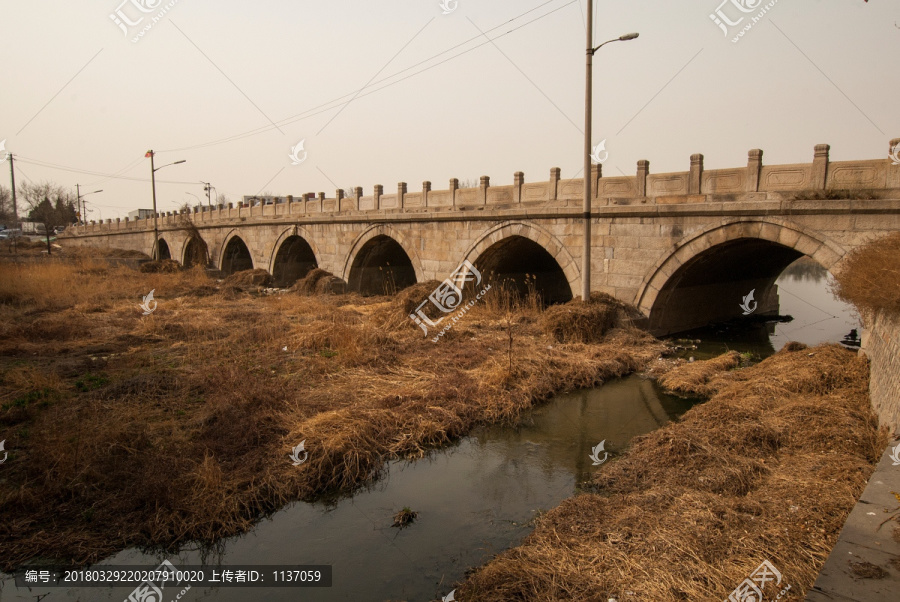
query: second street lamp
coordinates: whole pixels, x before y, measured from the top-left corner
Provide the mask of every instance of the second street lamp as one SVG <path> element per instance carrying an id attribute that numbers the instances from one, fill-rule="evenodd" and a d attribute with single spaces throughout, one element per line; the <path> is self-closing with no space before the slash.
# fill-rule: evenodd
<path id="1" fill-rule="evenodd" d="M 154 163 L 155 153 L 153 150 L 148 150 L 145 156 L 151 158 L 151 171 L 152 191 L 153 203 L 154 225 L 154 243 L 152 252 L 152 256 L 155 260 L 159 260 L 159 254 L 158 218 L 156 197 L 155 172 L 167 166 L 185 163 L 187 160 L 181 160 L 156 168 Z"/>
<path id="2" fill-rule="evenodd" d="M 84 203 L 84 197 L 88 195 L 103 192 L 103 190 L 98 190 L 82 194 L 80 192 L 80 185 L 76 183 L 76 192 L 77 196 L 76 205 L 76 210 L 80 216 L 80 220 L 82 224 L 86 224 L 86 217 Z"/>
<path id="3" fill-rule="evenodd" d="M 592 149 L 591 144 L 592 122 L 592 79 L 593 55 L 601 47 L 611 42 L 632 40 L 638 37 L 639 33 L 630 33 L 608 41 L 594 47 L 592 34 L 593 26 L 593 2 L 589 1 L 587 5 L 587 21 L 585 115 L 584 164 L 584 192 L 583 211 L 584 231 L 582 273 L 582 299 L 585 303 L 590 300 L 591 282 L 591 175 L 592 164 L 591 157 Z"/>

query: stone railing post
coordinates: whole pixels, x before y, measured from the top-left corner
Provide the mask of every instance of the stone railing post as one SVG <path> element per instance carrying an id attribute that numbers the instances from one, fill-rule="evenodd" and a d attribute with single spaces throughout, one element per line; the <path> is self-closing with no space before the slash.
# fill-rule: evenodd
<path id="1" fill-rule="evenodd" d="M 688 194 L 693 195 L 697 195 L 701 194 L 702 177 L 704 157 L 702 154 L 693 154 L 690 158 L 690 173 L 688 190 Z"/>
<path id="2" fill-rule="evenodd" d="M 432 185 L 430 181 L 423 181 L 422 186 L 422 197 L 423 201 L 422 202 L 424 207 L 429 207 L 429 194 L 431 190 Z"/>
<path id="3" fill-rule="evenodd" d="M 759 190 L 763 153 L 762 149 L 753 149 L 748 152 L 747 179 L 746 192 L 758 192 Z"/>
<path id="4" fill-rule="evenodd" d="M 374 200 L 374 208 L 378 211 L 380 208 L 380 199 L 383 194 L 383 186 L 379 184 L 375 184 L 373 192 Z"/>
<path id="5" fill-rule="evenodd" d="M 592 198 L 596 199 L 599 198 L 599 182 L 602 177 L 602 164 L 592 164 L 591 171 L 591 182 Z"/>
<path id="6" fill-rule="evenodd" d="M 481 176 L 479 186 L 480 190 L 481 204 L 485 205 L 487 201 L 487 190 L 490 186 L 490 176 Z"/>
<path id="7" fill-rule="evenodd" d="M 336 206 L 335 211 L 340 212 L 341 210 L 341 205 L 344 198 L 344 189 L 336 189 L 335 194 L 336 202 Z"/>
<path id="8" fill-rule="evenodd" d="M 407 192 L 407 182 L 399 182 L 398 185 L 397 200 L 398 198 L 398 208 L 405 208 L 405 196 Z"/>
<path id="9" fill-rule="evenodd" d="M 649 160 L 639 160 L 637 163 L 636 186 L 636 197 L 647 197 L 647 178 L 649 174 Z"/>
<path id="10" fill-rule="evenodd" d="M 524 173 L 520 171 L 514 173 L 513 203 L 521 203 L 522 188 L 524 184 Z"/>
<path id="11" fill-rule="evenodd" d="M 457 192 L 459 188 L 459 181 L 456 177 L 449 180 L 449 189 L 451 197 L 453 207 L 457 207 Z"/>
<path id="12" fill-rule="evenodd" d="M 549 188 L 548 192 L 550 201 L 557 200 L 558 196 L 558 185 L 561 175 L 561 169 L 557 167 L 553 167 L 550 172 Z"/>
<path id="13" fill-rule="evenodd" d="M 815 190 L 824 190 L 826 186 L 829 157 L 830 145 L 826 144 L 819 144 L 815 146 L 815 152 L 812 166 L 811 181 L 811 188 Z"/>

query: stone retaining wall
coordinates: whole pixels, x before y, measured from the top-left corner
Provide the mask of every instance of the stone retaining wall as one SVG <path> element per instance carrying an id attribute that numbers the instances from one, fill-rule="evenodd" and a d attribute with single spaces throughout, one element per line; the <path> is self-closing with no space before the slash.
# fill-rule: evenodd
<path id="1" fill-rule="evenodd" d="M 866 328 L 863 334 L 861 351 L 870 359 L 870 400 L 881 424 L 886 426 L 894 433 L 900 433 L 900 318 L 879 313 L 873 317 L 863 317 Z"/>

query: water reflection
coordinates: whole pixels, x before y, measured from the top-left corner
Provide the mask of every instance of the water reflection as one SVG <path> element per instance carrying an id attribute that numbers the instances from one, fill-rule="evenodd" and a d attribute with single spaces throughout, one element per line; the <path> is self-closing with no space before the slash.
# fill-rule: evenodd
<path id="1" fill-rule="evenodd" d="M 854 329 L 860 329 L 861 325 L 854 307 L 834 297 L 831 291 L 834 281 L 833 276 L 823 267 L 811 259 L 804 257 L 791 264 L 780 276 L 776 282 L 779 301 L 779 314 L 793 318 L 786 322 L 765 321 L 758 316 L 751 316 L 747 318 L 692 331 L 677 336 L 701 341 L 697 349 L 685 354 L 701 359 L 715 356 L 730 350 L 748 352 L 760 358 L 767 357 L 783 347 L 787 342 L 796 341 L 811 345 L 827 342 L 839 342 Z"/>
<path id="2" fill-rule="evenodd" d="M 820 283 L 829 276 L 829 271 L 811 258 L 804 256 L 797 260 L 785 269 L 780 276 L 779 280 L 783 282 L 795 282 L 799 281 L 804 282 L 808 281 L 816 283 Z"/>
<path id="3" fill-rule="evenodd" d="M 298 503 L 282 510 L 246 535 L 223 541 L 221 556 L 207 561 L 234 564 L 333 564 L 333 588 L 300 590 L 303 601 L 355 600 L 428 600 L 444 596 L 469 568 L 485 563 L 491 556 L 515 544 L 531 531 L 529 523 L 540 511 L 552 508 L 577 491 L 578 485 L 609 464 L 594 466 L 588 456 L 592 447 L 604 440 L 612 463 L 635 436 L 650 432 L 686 411 L 693 402 L 661 394 L 652 382 L 633 375 L 598 388 L 560 396 L 530 413 L 519 427 L 488 427 L 476 430 L 471 436 L 419 462 L 391 464 L 384 479 L 370 490 L 329 505 Z M 53 599 L 122 601 L 131 589 L 18 590 L 8 581 L 3 584 L 3 600 L 35 600 L 35 596 L 54 590 Z M 239 601 L 257 599 L 288 602 L 299 599 L 296 589 L 190 589 L 190 600 Z M 133 565 L 157 566 L 159 558 L 128 549 L 101 564 L 110 566 Z M 391 527 L 391 516 L 405 505 L 420 513 L 417 522 L 402 531 Z M 200 551 L 187 551 L 168 558 L 177 566 L 202 563 Z"/>

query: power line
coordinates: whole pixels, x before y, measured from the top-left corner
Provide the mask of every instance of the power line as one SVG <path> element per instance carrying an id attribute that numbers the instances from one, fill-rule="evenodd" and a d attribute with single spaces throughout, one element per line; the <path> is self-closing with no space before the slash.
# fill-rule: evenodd
<path id="1" fill-rule="evenodd" d="M 465 45 L 482 38 L 482 35 L 477 35 L 410 66 L 369 84 L 360 89 L 346 94 L 279 121 L 275 123 L 285 126 L 334 109 L 341 105 L 345 99 L 352 97 L 361 98 L 382 90 L 425 72 L 435 68 L 538 21 L 581 0 L 570 0 L 570 1 L 538 17 L 441 61 L 395 81 L 365 93 L 360 93 L 368 88 L 372 88 Z M 213 146 L 235 141 L 260 134 L 272 130 L 272 126 L 262 126 L 252 130 L 208 142 L 190 146 L 162 150 L 157 152 L 180 152 Z M 557 0 L 549 0 L 484 32 L 489 33 L 519 19 L 528 14 Z"/>
<path id="2" fill-rule="evenodd" d="M 25 163 L 31 165 L 81 174 L 97 176 L 103 178 L 124 180 L 140 182 L 150 182 L 150 179 L 117 175 L 118 174 L 109 174 L 54 164 L 29 158 L 20 158 L 18 154 L 16 157 Z M 179 181 L 170 181 L 157 179 L 157 182 L 163 183 L 193 185 L 197 182 Z M 126 170 L 120 170 L 120 173 Z"/>

